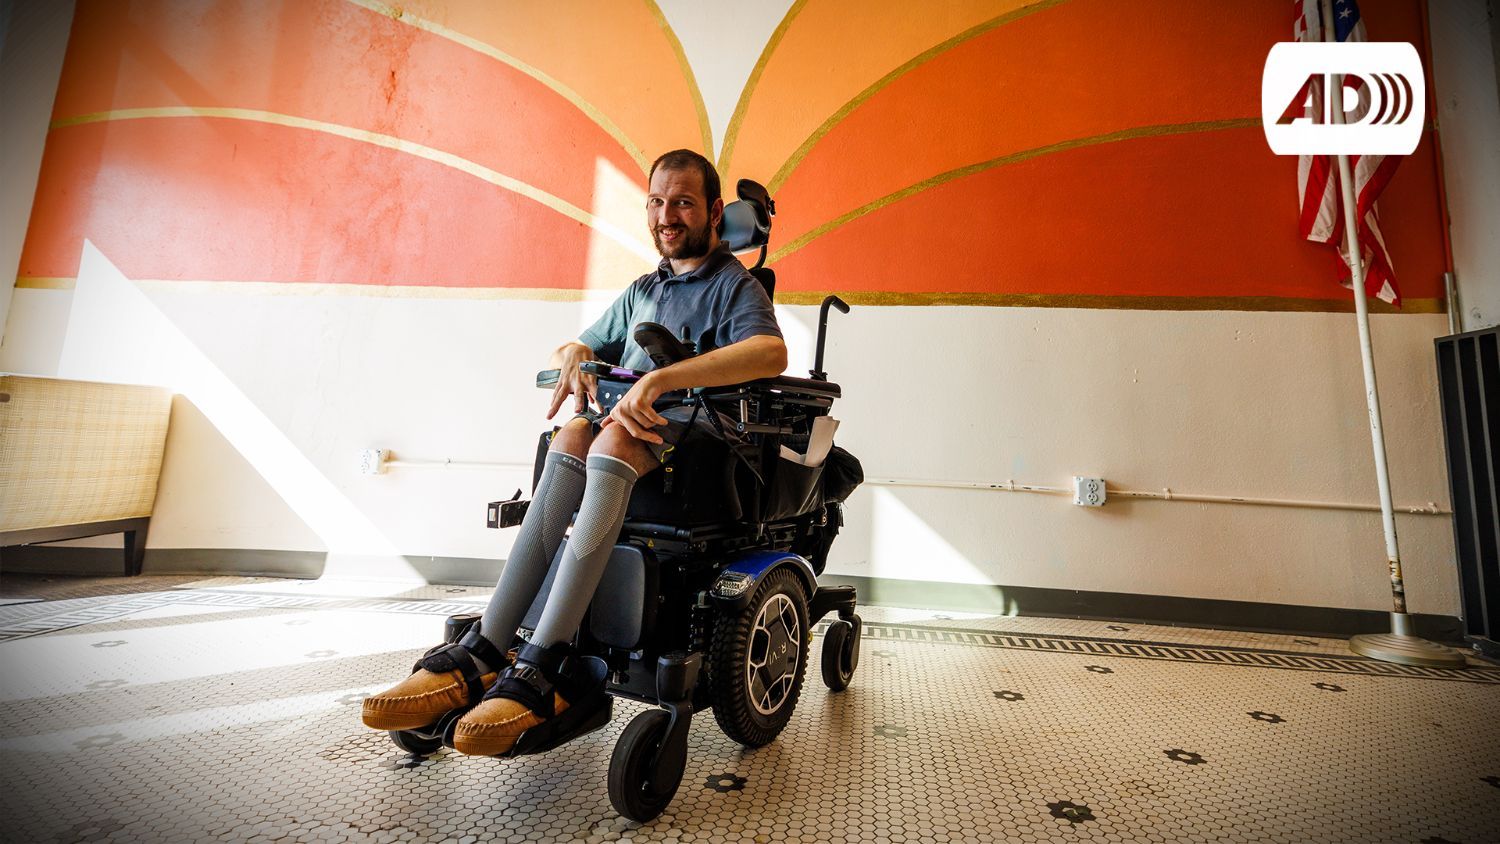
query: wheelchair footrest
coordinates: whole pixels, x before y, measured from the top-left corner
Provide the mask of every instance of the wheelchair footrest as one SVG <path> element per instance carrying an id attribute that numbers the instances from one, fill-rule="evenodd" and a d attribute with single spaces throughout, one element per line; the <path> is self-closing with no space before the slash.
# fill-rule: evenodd
<path id="1" fill-rule="evenodd" d="M 585 701 L 569 708 L 554 718 L 522 733 L 511 750 L 500 756 L 507 758 L 546 752 L 581 736 L 599 729 L 608 724 L 612 717 L 613 698 L 607 694 L 601 693 L 598 698 Z"/>
<path id="2" fill-rule="evenodd" d="M 597 657 L 578 657 L 580 664 L 574 669 L 587 675 L 590 687 L 599 689 L 598 694 L 589 696 L 547 721 L 523 732 L 509 752 L 500 755 L 506 758 L 544 752 L 604 726 L 611 721 L 613 698 L 603 691 L 608 671 L 605 661 Z"/>

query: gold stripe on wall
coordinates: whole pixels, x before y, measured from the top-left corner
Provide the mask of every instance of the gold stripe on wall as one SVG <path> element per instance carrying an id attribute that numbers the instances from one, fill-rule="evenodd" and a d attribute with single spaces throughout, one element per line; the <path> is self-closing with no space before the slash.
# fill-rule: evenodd
<path id="1" fill-rule="evenodd" d="M 542 70 L 485 42 L 407 12 L 398 6 L 391 6 L 376 0 L 348 0 L 356 5 L 454 42 L 508 65 L 551 89 L 580 110 L 620 145 L 631 159 L 635 161 L 643 173 L 647 172 L 651 161 L 640 147 L 626 135 L 624 131 L 599 109 L 585 100 L 580 94 Z"/>
<path id="2" fill-rule="evenodd" d="M 770 255 L 768 263 L 783 259 L 820 237 L 872 212 L 935 187 L 998 167 L 1072 149 L 1145 137 L 1185 134 L 1261 126 L 1261 119 L 1257 117 L 1130 128 L 1110 133 L 1060 142 L 1014 153 L 947 171 L 887 195 L 850 211 L 816 227 L 791 241 Z"/>
<path id="3" fill-rule="evenodd" d="M 921 306 L 1068 308 L 1107 310 L 1299 312 L 1308 313 L 1346 313 L 1354 311 L 1352 295 L 1336 299 L 1312 299 L 1258 296 L 1182 297 L 1145 295 L 1047 294 L 1010 293 L 854 291 L 782 291 L 775 297 L 778 305 L 817 306 L 832 292 L 852 306 Z M 518 300 L 577 302 L 593 299 L 611 299 L 624 289 L 579 289 L 483 287 L 453 287 L 433 285 L 339 284 L 291 282 L 136 280 L 143 289 L 257 295 L 312 296 L 349 296 L 408 299 Z M 1446 302 L 1440 298 L 1414 298 L 1405 300 L 1402 309 L 1372 298 L 1368 301 L 1371 314 L 1446 314 Z M 15 287 L 26 289 L 73 289 L 74 278 L 49 278 L 18 276 Z"/>
<path id="4" fill-rule="evenodd" d="M 1041 294 L 1017 293 L 854 291 L 778 291 L 775 303 L 781 305 L 819 305 L 831 292 L 852 306 L 943 306 L 1065 308 L 1108 310 L 1318 312 L 1342 313 L 1355 311 L 1352 295 L 1336 299 L 1306 299 L 1295 297 L 1240 296 L 1199 297 L 1178 297 L 1159 295 Z M 1446 313 L 1446 302 L 1440 298 L 1406 298 L 1401 309 L 1372 297 L 1368 301 L 1370 313 L 1391 314 L 1413 313 L 1424 314 Z"/>
<path id="5" fill-rule="evenodd" d="M 701 134 L 702 151 L 705 157 L 713 155 L 713 138 L 704 100 L 695 76 L 681 43 L 675 32 L 654 0 L 645 0 L 647 6 L 672 48 L 676 57 L 684 78 L 692 95 Z"/>
<path id="6" fill-rule="evenodd" d="M 718 158 L 717 168 L 721 175 L 725 174 L 736 144 L 739 131 L 747 110 L 749 102 L 772 55 L 779 45 L 793 21 L 807 4 L 808 0 L 796 0 L 768 40 L 751 72 L 741 93 L 726 130 L 723 147 Z"/>
<path id="7" fill-rule="evenodd" d="M 775 173 L 766 187 L 774 195 L 814 146 L 836 126 L 861 105 L 893 82 L 920 66 L 967 41 L 1012 22 L 1059 5 L 1068 0 L 1043 0 L 985 21 L 919 54 L 882 77 L 837 110 L 802 143 Z"/>
<path id="8" fill-rule="evenodd" d="M 450 167 L 527 198 L 591 228 L 610 238 L 638 256 L 654 261 L 657 256 L 647 244 L 629 235 L 625 230 L 546 191 L 456 155 L 411 141 L 362 129 L 279 113 L 250 109 L 214 107 L 173 106 L 165 107 L 130 109 L 94 113 L 57 120 L 50 125 L 53 130 L 100 122 L 141 119 L 186 118 L 220 118 L 263 123 L 320 132 L 397 151 Z"/>
<path id="9" fill-rule="evenodd" d="M 14 286 L 18 288 L 35 289 L 69 290 L 74 288 L 77 279 L 69 277 L 52 277 L 18 276 Z"/>

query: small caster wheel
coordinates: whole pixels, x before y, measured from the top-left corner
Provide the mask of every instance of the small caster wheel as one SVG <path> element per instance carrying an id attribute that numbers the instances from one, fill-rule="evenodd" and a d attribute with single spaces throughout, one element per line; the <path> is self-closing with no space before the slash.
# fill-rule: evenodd
<path id="1" fill-rule="evenodd" d="M 827 630 L 822 650 L 821 668 L 823 681 L 828 688 L 835 692 L 843 691 L 848 687 L 858 663 L 860 640 L 859 621 L 857 615 L 853 622 L 842 620 L 833 621 Z"/>
<path id="2" fill-rule="evenodd" d="M 631 820 L 644 823 L 656 818 L 667 808 L 679 787 L 686 765 L 685 745 L 679 759 L 670 760 L 670 777 L 659 782 L 653 780 L 655 758 L 668 733 L 670 714 L 657 708 L 641 713 L 626 726 L 614 749 L 608 773 L 608 792 L 612 804 L 619 814 Z"/>
<path id="3" fill-rule="evenodd" d="M 425 757 L 437 752 L 443 745 L 442 740 L 425 738 L 421 737 L 410 731 L 394 731 L 387 731 L 393 744 L 401 750 L 414 756 Z"/>

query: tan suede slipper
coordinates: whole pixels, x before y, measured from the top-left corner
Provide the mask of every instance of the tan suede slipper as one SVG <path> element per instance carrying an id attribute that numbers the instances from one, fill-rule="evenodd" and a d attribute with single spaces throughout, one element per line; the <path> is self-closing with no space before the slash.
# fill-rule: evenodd
<path id="1" fill-rule="evenodd" d="M 431 724 L 446 712 L 465 706 L 469 703 L 469 685 L 465 682 L 462 671 L 455 670 L 438 674 L 419 668 L 415 673 L 388 690 L 365 699 L 363 706 L 363 721 L 366 726 L 382 730 L 409 730 Z M 479 681 L 485 688 L 495 681 L 497 673 L 480 675 Z"/>
<path id="2" fill-rule="evenodd" d="M 493 756 L 508 752 L 525 731 L 544 722 L 546 718 L 534 712 L 523 702 L 507 698 L 493 698 L 484 701 L 464 715 L 455 727 L 453 748 L 466 755 Z M 570 706 L 562 695 L 554 692 L 554 716 L 562 713 Z"/>
<path id="3" fill-rule="evenodd" d="M 370 727 L 383 730 L 411 730 L 431 724 L 448 711 L 479 703 L 488 687 L 496 681 L 499 671 L 510 665 L 515 658 L 516 650 L 503 654 L 491 643 L 482 637 L 477 624 L 465 631 L 457 642 L 441 644 L 430 649 L 418 660 L 411 675 L 387 691 L 366 698 L 363 705 L 363 722 Z M 495 670 L 484 674 L 476 657 Z"/>

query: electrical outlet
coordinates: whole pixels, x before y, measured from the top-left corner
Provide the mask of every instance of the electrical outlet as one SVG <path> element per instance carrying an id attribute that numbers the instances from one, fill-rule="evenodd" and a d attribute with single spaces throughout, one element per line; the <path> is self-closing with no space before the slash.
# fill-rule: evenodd
<path id="1" fill-rule="evenodd" d="M 385 473 L 385 463 L 389 456 L 389 451 L 384 449 L 363 449 L 360 453 L 360 470 L 363 475 L 376 475 Z"/>
<path id="2" fill-rule="evenodd" d="M 1107 494 L 1105 481 L 1100 478 L 1092 478 L 1075 476 L 1073 480 L 1074 484 L 1074 493 L 1073 504 L 1083 506 L 1101 506 L 1105 503 Z"/>

